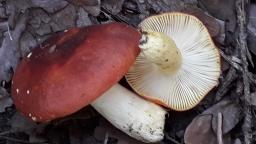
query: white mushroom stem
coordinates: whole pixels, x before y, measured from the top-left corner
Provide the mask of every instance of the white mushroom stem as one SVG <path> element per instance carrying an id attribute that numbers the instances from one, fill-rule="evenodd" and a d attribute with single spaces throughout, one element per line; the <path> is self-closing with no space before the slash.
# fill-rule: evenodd
<path id="1" fill-rule="evenodd" d="M 160 70 L 167 73 L 174 73 L 180 68 L 182 61 L 181 53 L 179 49 L 177 47 L 175 43 L 170 37 L 163 33 L 154 31 L 143 31 L 142 34 L 142 40 L 141 38 L 139 47 L 142 49 L 142 53 L 146 58 L 146 59 L 155 64 L 159 69 Z"/>
<path id="2" fill-rule="evenodd" d="M 132 137 L 138 140 L 145 142 L 156 142 L 162 140 L 164 135 L 163 131 L 164 127 L 166 111 L 161 107 L 144 99 L 140 97 L 118 84 L 116 84 L 110 89 L 97 99 L 91 104 L 97 111 L 111 123 L 116 127 Z"/>

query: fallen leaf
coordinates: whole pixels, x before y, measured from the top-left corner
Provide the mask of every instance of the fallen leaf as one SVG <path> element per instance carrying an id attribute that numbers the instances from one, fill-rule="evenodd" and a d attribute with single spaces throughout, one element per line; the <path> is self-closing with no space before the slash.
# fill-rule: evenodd
<path id="1" fill-rule="evenodd" d="M 223 124 L 222 128 L 223 134 L 226 134 L 232 130 L 238 123 L 242 118 L 241 109 L 242 109 L 239 104 L 236 103 L 228 100 L 223 100 L 218 103 L 214 105 L 202 113 L 203 114 L 210 114 L 213 116 L 212 121 L 212 127 L 215 133 L 217 133 L 217 116 L 219 112 L 221 113 L 223 117 L 222 122 L 223 120 Z"/>
<path id="2" fill-rule="evenodd" d="M 92 23 L 89 17 L 87 12 L 82 8 L 80 7 L 78 10 L 77 15 L 76 26 L 78 27 L 82 27 L 92 25 Z"/>
<path id="3" fill-rule="evenodd" d="M 29 7 L 30 9 L 32 2 L 31 4 L 30 0 L 22 0 L 18 1 L 14 0 L 10 0 L 6 1 L 7 3 L 7 5 L 12 5 L 16 8 L 17 12 L 25 12 Z"/>
<path id="4" fill-rule="evenodd" d="M 220 29 L 219 34 L 215 37 L 214 38 L 216 41 L 223 45 L 225 45 L 225 40 L 226 36 L 225 32 L 226 30 L 225 21 L 217 19 L 215 20 L 219 23 Z"/>
<path id="5" fill-rule="evenodd" d="M 36 34 L 42 36 L 48 34 L 49 34 L 53 31 L 51 31 L 51 27 L 48 23 L 52 20 L 51 19 L 47 12 L 42 9 L 34 9 L 30 10 L 30 15 L 28 23 L 29 23 L 28 28 L 28 29 L 32 29 L 30 30 L 32 33 L 36 33 L 34 35 Z"/>
<path id="6" fill-rule="evenodd" d="M 31 0 L 31 2 L 34 8 L 35 7 L 40 7 L 47 11 L 47 12 L 52 13 L 56 12 L 62 9 L 68 5 L 68 4 L 69 3 L 64 0 Z"/>
<path id="7" fill-rule="evenodd" d="M 216 135 L 212 132 L 211 125 L 212 115 L 200 115 L 196 117 L 186 129 L 184 137 L 184 140 L 186 144 L 216 144 L 217 142 Z"/>
<path id="8" fill-rule="evenodd" d="M 222 128 L 223 140 L 225 144 L 227 144 L 231 143 L 230 138 L 230 133 L 229 133 L 238 123 L 241 119 L 241 108 L 237 103 L 227 100 L 223 100 L 206 110 L 201 114 L 194 118 L 193 120 L 186 129 L 184 137 L 185 141 L 186 144 L 216 144 L 217 142 L 217 125 L 218 125 L 217 121 L 218 113 L 222 113 Z"/>
<path id="9" fill-rule="evenodd" d="M 186 129 L 184 137 L 185 144 L 217 144 L 217 137 L 213 131 L 212 128 L 211 124 L 212 118 L 213 118 L 211 114 L 204 114 L 197 116 L 189 125 Z M 224 144 L 231 144 L 231 142 L 230 135 L 226 134 L 228 135 L 223 136 L 223 140 Z"/>
<path id="10" fill-rule="evenodd" d="M 59 12 L 53 14 L 51 18 L 52 19 L 51 24 L 50 22 L 53 32 L 62 31 L 75 26 L 76 12 L 75 7 L 71 5 L 69 5 L 60 11 L 57 11 Z"/>
<path id="11" fill-rule="evenodd" d="M 236 18 L 235 5 L 235 1 L 233 0 L 199 0 L 199 5 L 200 3 L 201 7 L 206 8 L 206 9 L 210 14 L 216 18 L 227 22 L 227 30 L 231 32 L 234 32 L 236 27 Z"/>
<path id="12" fill-rule="evenodd" d="M 159 1 L 152 0 L 148 0 L 147 2 L 156 13 L 166 12 L 181 11 L 183 8 L 184 10 L 185 4 L 183 1 L 179 0 L 157 0 Z"/>

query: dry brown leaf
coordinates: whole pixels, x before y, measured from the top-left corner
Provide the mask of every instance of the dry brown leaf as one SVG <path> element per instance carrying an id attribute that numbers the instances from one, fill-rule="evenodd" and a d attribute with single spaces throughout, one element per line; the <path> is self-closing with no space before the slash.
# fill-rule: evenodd
<path id="1" fill-rule="evenodd" d="M 78 27 L 82 27 L 92 25 L 92 23 L 89 17 L 87 12 L 82 8 L 80 7 L 77 12 L 77 16 L 76 25 Z"/>
<path id="2" fill-rule="evenodd" d="M 218 113 L 222 113 L 222 131 L 224 144 L 229 144 L 231 143 L 230 138 L 230 133 L 229 133 L 238 123 L 241 119 L 241 109 L 239 105 L 238 104 L 228 100 L 222 100 L 222 101 L 214 105 L 196 117 L 194 119 L 189 125 L 186 129 L 185 136 L 184 134 L 185 143 L 188 144 L 216 144 L 217 142 L 217 129 L 218 123 L 217 119 L 218 117 Z"/>
<path id="3" fill-rule="evenodd" d="M 207 11 L 216 18 L 219 19 L 226 21 L 227 21 L 227 30 L 233 32 L 235 31 L 236 23 L 235 3 L 235 1 L 233 0 L 199 0 L 199 4 L 203 5 L 201 6 L 205 8 L 206 8 Z"/>
<path id="4" fill-rule="evenodd" d="M 70 5 L 69 5 L 60 11 L 57 11 L 59 12 L 53 14 L 51 18 L 52 19 L 51 24 L 51 25 L 53 32 L 62 31 L 75 26 L 76 12 L 76 10 L 74 6 Z"/>
<path id="5" fill-rule="evenodd" d="M 64 0 L 31 0 L 31 2 L 33 6 L 34 7 L 38 7 L 42 8 L 47 11 L 47 12 L 52 13 L 56 12 L 60 10 L 68 5 L 68 4 L 69 3 Z"/>
<path id="6" fill-rule="evenodd" d="M 185 144 L 217 144 L 217 137 L 215 133 L 213 132 L 211 124 L 212 119 L 212 115 L 210 114 L 203 114 L 205 115 L 200 115 L 195 118 L 190 124 L 187 128 L 185 132 L 184 138 Z M 230 135 L 227 135 L 223 136 L 223 142 L 226 144 L 231 144 Z"/>
<path id="7" fill-rule="evenodd" d="M 232 130 L 238 123 L 241 119 L 242 118 L 241 113 L 241 109 L 240 105 L 231 101 L 225 100 L 223 100 L 218 103 L 214 105 L 202 113 L 203 114 L 210 114 L 213 116 L 212 121 L 212 127 L 215 133 L 217 133 L 217 116 L 219 112 L 223 115 L 223 127 L 222 125 L 223 134 L 226 134 Z"/>

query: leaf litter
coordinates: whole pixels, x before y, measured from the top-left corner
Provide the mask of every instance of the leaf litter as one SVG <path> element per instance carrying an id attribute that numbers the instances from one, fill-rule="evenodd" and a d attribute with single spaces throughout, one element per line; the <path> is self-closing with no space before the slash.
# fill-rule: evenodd
<path id="1" fill-rule="evenodd" d="M 244 121 L 245 112 L 243 111 L 244 105 L 243 92 L 244 86 L 241 67 L 242 67 L 241 56 L 237 42 L 237 38 L 241 33 L 237 27 L 238 19 L 236 14 L 242 11 L 236 11 L 239 5 L 233 1 L 193 0 L 177 0 L 172 1 L 164 0 L 155 1 L 149 0 L 141 0 L 137 1 L 133 0 L 112 1 L 102 0 L 73 0 L 47 0 L 43 1 L 31 0 L 22 0 L 18 1 L 10 0 L 1 0 L 0 7 L 0 40 L 1 44 L 0 51 L 0 81 L 9 84 L 0 86 L 0 143 L 22 143 L 26 142 L 33 143 L 59 143 L 66 144 L 86 143 L 96 144 L 100 143 L 117 144 L 138 144 L 142 143 L 131 138 L 115 128 L 90 107 L 87 107 L 75 114 L 68 117 L 45 124 L 37 124 L 27 119 L 17 112 L 13 106 L 10 92 L 11 82 L 11 78 L 20 59 L 25 56 L 37 45 L 54 33 L 65 30 L 71 27 L 79 27 L 115 21 L 124 22 L 136 26 L 141 20 L 150 15 L 165 12 L 180 11 L 189 13 L 195 15 L 205 23 L 222 54 L 222 60 L 225 65 L 220 79 L 220 83 L 195 109 L 185 112 L 176 112 L 170 111 L 166 121 L 165 139 L 160 144 L 171 143 L 185 143 L 189 144 L 210 143 L 222 143 L 226 144 L 233 143 L 239 144 L 244 142 L 243 135 L 245 134 L 240 130 Z M 255 1 L 252 1 L 249 5 L 248 23 L 247 27 L 248 33 L 248 48 L 252 53 L 252 58 L 255 63 L 255 27 L 256 23 L 255 18 Z M 256 103 L 255 89 L 256 83 L 256 75 L 252 72 L 256 69 L 249 64 L 249 71 L 247 74 L 250 81 L 250 101 L 249 106 L 254 114 L 255 113 Z M 255 114 L 250 118 L 254 122 L 251 126 L 251 129 L 255 129 Z M 215 98 L 217 91 L 219 96 L 216 102 Z M 252 137 L 256 135 L 252 132 Z M 250 141 L 254 143 L 255 139 Z"/>

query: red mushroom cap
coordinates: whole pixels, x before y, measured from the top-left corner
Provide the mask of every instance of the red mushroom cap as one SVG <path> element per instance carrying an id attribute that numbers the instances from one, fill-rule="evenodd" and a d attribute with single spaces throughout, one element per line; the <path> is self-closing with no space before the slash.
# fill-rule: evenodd
<path id="1" fill-rule="evenodd" d="M 106 91 L 123 77 L 135 60 L 136 56 L 139 54 L 139 50 L 138 46 L 140 37 L 140 33 L 135 29 L 125 24 L 117 23 L 109 23 L 111 24 L 98 25 L 86 27 L 81 29 L 77 28 L 73 28 L 65 32 L 56 35 L 47 40 L 39 47 L 34 49 L 28 56 L 24 58 L 18 66 L 13 77 L 12 95 L 16 108 L 26 116 L 35 121 L 44 122 L 68 115 L 77 111 L 90 103 Z"/>

